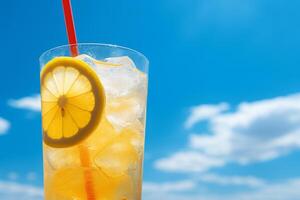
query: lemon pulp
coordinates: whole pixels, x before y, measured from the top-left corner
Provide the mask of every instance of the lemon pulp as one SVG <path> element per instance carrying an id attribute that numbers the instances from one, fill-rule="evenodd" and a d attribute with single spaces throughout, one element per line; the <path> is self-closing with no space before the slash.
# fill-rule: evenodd
<path id="1" fill-rule="evenodd" d="M 92 133 L 100 122 L 105 103 L 105 96 L 103 87 L 95 71 L 86 63 L 77 59 L 69 57 L 57 57 L 46 64 L 41 73 L 41 85 L 42 107 L 42 121 L 44 142 L 48 145 L 54 147 L 67 147 L 75 145 L 83 140 Z"/>

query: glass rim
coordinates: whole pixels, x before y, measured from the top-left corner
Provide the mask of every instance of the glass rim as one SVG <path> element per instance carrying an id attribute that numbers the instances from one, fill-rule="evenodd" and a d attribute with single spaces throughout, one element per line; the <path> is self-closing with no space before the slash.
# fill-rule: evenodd
<path id="1" fill-rule="evenodd" d="M 117 48 L 124 50 L 129 51 L 136 54 L 145 60 L 145 62 L 147 66 L 149 65 L 149 61 L 147 57 L 143 54 L 136 50 L 126 47 L 118 45 L 111 44 L 99 43 L 79 43 L 75 44 L 70 44 L 60 45 L 49 49 L 45 51 L 40 55 L 39 60 L 40 62 L 44 56 L 48 53 L 52 51 L 54 51 L 63 48 L 73 46 L 95 46 L 104 47 Z"/>

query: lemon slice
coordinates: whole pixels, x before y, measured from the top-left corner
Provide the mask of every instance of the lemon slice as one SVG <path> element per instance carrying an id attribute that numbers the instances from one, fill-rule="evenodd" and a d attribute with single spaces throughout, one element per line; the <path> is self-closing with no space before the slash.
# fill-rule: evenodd
<path id="1" fill-rule="evenodd" d="M 57 57 L 46 64 L 41 73 L 41 85 L 42 107 L 42 121 L 44 142 L 48 145 L 54 147 L 67 147 L 72 146 L 80 142 L 90 135 L 100 122 L 105 103 L 105 96 L 103 87 L 97 75 L 89 65 L 84 62 L 74 58 L 68 57 Z"/>

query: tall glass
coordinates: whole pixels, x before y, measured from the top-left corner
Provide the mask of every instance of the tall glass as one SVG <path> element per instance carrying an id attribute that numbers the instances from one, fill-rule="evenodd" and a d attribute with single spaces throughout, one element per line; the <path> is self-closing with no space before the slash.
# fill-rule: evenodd
<path id="1" fill-rule="evenodd" d="M 69 49 L 77 47 L 68 45 L 62 46 L 51 49 L 42 54 L 40 58 L 41 72 L 41 83 L 43 134 L 44 186 L 46 200 L 141 200 L 142 174 L 144 147 L 145 124 L 148 75 L 148 59 L 139 52 L 119 46 L 100 44 L 77 44 L 79 53 L 78 57 L 71 57 Z M 91 87 L 90 93 L 93 97 L 87 102 L 86 91 L 79 95 L 67 96 L 65 89 L 68 84 L 68 91 Z M 72 69 L 72 65 L 78 62 L 73 60 L 78 60 L 79 69 Z M 82 80 L 86 80 L 90 85 L 86 86 L 84 81 L 79 82 L 82 68 Z M 74 74 L 78 75 L 72 82 L 67 84 Z M 69 123 L 73 123 L 74 131 L 70 127 Z M 74 110 L 68 110 L 68 103 Z M 96 91 L 93 87 L 98 88 L 100 93 Z M 84 123 L 80 124 L 81 119 Z"/>

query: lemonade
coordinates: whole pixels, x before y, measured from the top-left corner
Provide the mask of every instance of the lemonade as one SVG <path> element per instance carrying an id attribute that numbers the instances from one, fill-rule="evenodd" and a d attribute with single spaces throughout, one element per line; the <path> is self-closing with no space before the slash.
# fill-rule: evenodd
<path id="1" fill-rule="evenodd" d="M 134 61 L 128 56 L 112 56 L 98 60 L 84 53 L 76 57 L 56 56 L 52 59 L 48 58 L 47 62 L 43 63 L 41 74 L 42 115 L 44 146 L 44 168 L 45 200 L 136 200 L 141 199 L 142 168 L 144 149 L 144 137 L 147 88 L 147 74 L 136 67 Z"/>

